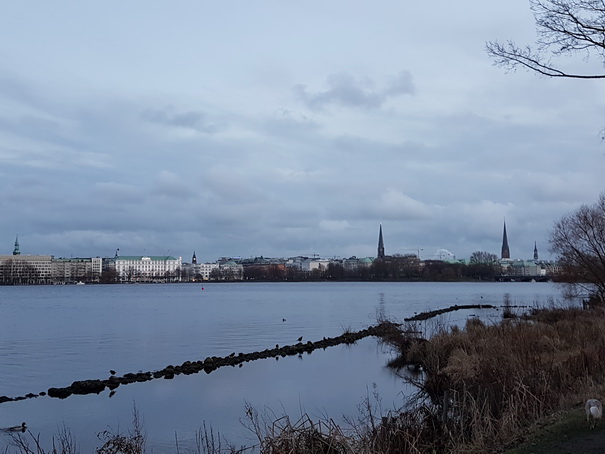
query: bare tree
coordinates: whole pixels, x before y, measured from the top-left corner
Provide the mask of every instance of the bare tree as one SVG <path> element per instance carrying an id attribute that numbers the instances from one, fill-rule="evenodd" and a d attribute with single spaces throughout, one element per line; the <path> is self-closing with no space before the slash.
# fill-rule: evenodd
<path id="1" fill-rule="evenodd" d="M 523 67 L 549 77 L 558 77 L 584 79 L 598 79 L 605 78 L 605 74 L 585 74 L 568 72 L 552 61 L 550 57 L 558 57 L 582 52 L 587 57 L 595 53 L 605 64 L 605 0 L 530 0 L 531 9 L 535 18 L 538 37 L 536 50 L 529 45 L 519 46 L 510 40 L 505 44 L 495 41 L 491 41 L 486 44 L 486 49 L 497 65 L 512 69 Z"/>
<path id="2" fill-rule="evenodd" d="M 476 251 L 471 254 L 469 261 L 472 264 L 494 264 L 498 262 L 498 257 L 494 254 L 489 252 L 483 251 Z"/>
<path id="3" fill-rule="evenodd" d="M 576 211 L 565 216 L 555 224 L 550 236 L 550 250 L 557 255 L 562 271 L 558 279 L 565 284 L 567 292 L 570 296 L 578 295 L 583 292 L 588 292 L 592 298 L 605 303 L 605 192 L 594 205 L 583 205 Z"/>

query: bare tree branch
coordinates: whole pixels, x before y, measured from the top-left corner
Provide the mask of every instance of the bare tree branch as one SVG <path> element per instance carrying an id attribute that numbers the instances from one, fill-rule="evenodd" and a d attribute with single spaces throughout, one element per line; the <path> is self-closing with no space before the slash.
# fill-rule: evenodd
<path id="1" fill-rule="evenodd" d="M 486 42 L 486 51 L 493 58 L 496 65 L 505 67 L 510 70 L 521 67 L 549 77 L 559 77 L 581 79 L 600 79 L 605 78 L 605 74 L 585 74 L 568 72 L 562 69 L 548 58 L 548 54 L 556 57 L 565 54 L 574 54 L 578 52 L 585 52 L 587 57 L 596 54 L 605 64 L 605 0 L 530 0 L 531 8 L 534 14 L 538 36 L 536 52 L 528 45 L 521 48 L 512 41 L 507 41 L 505 45 L 497 41 Z"/>

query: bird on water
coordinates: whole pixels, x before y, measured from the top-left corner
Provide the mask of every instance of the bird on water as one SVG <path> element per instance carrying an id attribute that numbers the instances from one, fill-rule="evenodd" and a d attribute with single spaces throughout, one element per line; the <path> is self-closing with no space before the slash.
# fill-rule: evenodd
<path id="1" fill-rule="evenodd" d="M 301 342 L 303 338 L 303 336 L 302 336 L 297 339 L 299 343 L 300 342 Z"/>
<path id="2" fill-rule="evenodd" d="M 10 427 L 4 430 L 15 432 L 20 431 L 22 432 L 25 432 L 27 428 L 27 426 L 25 422 L 24 421 L 21 425 L 17 426 Z"/>

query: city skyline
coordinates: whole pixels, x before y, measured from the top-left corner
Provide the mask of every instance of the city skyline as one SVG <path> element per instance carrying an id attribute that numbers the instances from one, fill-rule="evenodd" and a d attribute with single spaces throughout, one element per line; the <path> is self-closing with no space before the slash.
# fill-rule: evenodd
<path id="1" fill-rule="evenodd" d="M 235 258 L 245 259 L 259 257 L 276 258 L 299 257 L 303 256 L 308 257 L 316 257 L 342 259 L 353 257 L 363 258 L 362 257 L 382 258 L 392 255 L 415 255 L 419 258 L 427 260 L 465 260 L 470 258 L 470 254 L 466 257 L 460 257 L 445 248 L 438 249 L 433 253 L 428 253 L 423 257 L 424 248 L 419 246 L 415 248 L 408 248 L 404 251 L 394 251 L 387 254 L 387 248 L 384 241 L 382 224 L 379 224 L 377 248 L 374 255 L 363 256 L 358 254 L 348 256 L 334 255 L 324 255 L 316 253 L 308 254 L 282 255 L 274 255 L 260 254 L 256 256 L 228 255 L 219 255 L 214 260 L 208 259 L 203 261 L 203 257 L 200 253 L 200 263 L 204 262 L 213 263 L 222 259 Z M 120 248 L 116 248 L 113 255 L 101 255 L 97 254 L 88 256 L 80 254 L 78 255 L 60 256 L 50 253 L 41 255 L 51 255 L 58 258 L 81 257 L 99 257 L 108 258 L 122 256 L 148 256 L 152 257 L 171 256 L 182 258 L 184 263 L 189 263 L 187 254 L 171 254 L 169 249 L 165 254 L 157 253 L 148 253 L 145 249 L 142 254 L 141 251 L 123 254 Z M 486 252 L 491 253 L 502 259 L 511 259 L 506 228 L 506 223 L 504 221 L 500 256 L 491 250 L 473 251 L 474 252 Z M 538 242 L 534 240 L 532 248 L 531 256 L 517 256 L 511 258 L 514 260 L 522 260 L 531 259 L 538 260 Z M 19 241 L 19 235 L 17 235 L 13 245 L 13 255 L 21 255 L 21 245 Z M 190 263 L 198 262 L 196 249 L 192 249 Z M 23 255 L 37 255 L 41 253 L 26 254 Z"/>
<path id="2" fill-rule="evenodd" d="M 264 0 L 239 4 L 234 10 L 229 4 L 184 0 L 180 3 L 131 1 L 83 4 L 59 0 L 32 8 L 24 2 L 7 2 L 0 18 L 0 179 L 2 192 L 0 234 L 9 253 L 16 233 L 23 239 L 22 252 L 63 256 L 111 256 L 118 247 L 125 254 L 169 254 L 189 257 L 193 249 L 205 260 L 225 256 L 376 256 L 376 225 L 384 224 L 386 253 L 411 253 L 422 248 L 423 257 L 445 248 L 457 257 L 469 257 L 475 250 L 499 254 L 502 220 L 506 218 L 512 257 L 530 257 L 536 240 L 542 258 L 550 260 L 547 241 L 552 224 L 581 205 L 596 200 L 603 189 L 602 176 L 605 163 L 602 116 L 605 87 L 602 82 L 543 78 L 523 71 L 508 73 L 495 66 L 485 50 L 486 41 L 535 43 L 535 21 L 527 1 L 443 3 L 437 10 L 429 3 L 343 1 L 287 3 Z M 563 68 L 603 69 L 601 60 L 577 54 L 562 61 Z"/>

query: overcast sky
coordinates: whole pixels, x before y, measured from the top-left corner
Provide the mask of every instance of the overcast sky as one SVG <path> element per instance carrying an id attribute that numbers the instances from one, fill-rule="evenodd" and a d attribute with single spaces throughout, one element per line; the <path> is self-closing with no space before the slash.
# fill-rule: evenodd
<path id="1" fill-rule="evenodd" d="M 480 249 L 500 255 L 503 222 L 506 218 L 511 258 L 531 258 L 536 240 L 541 258 L 549 259 L 547 238 L 554 222 L 583 203 L 594 203 L 604 189 L 605 145 L 599 134 L 605 125 L 605 82 L 548 79 L 522 71 L 508 74 L 494 65 L 484 50 L 486 41 L 514 39 L 520 44 L 535 42 L 535 23 L 527 0 L 418 2 L 342 0 L 270 1 L 143 0 L 90 2 L 56 0 L 51 2 L 1 1 L 0 10 L 0 254 L 10 254 L 18 234 L 22 253 L 62 256 L 112 256 L 118 247 L 122 255 L 175 255 L 188 262 L 195 250 L 199 261 L 213 261 L 222 256 L 288 256 L 317 254 L 323 257 L 376 256 L 379 224 L 383 226 L 386 254 L 421 252 L 421 258 L 431 258 L 442 248 L 461 259 Z M 602 70 L 601 61 L 579 57 L 564 60 L 568 68 Z"/>

